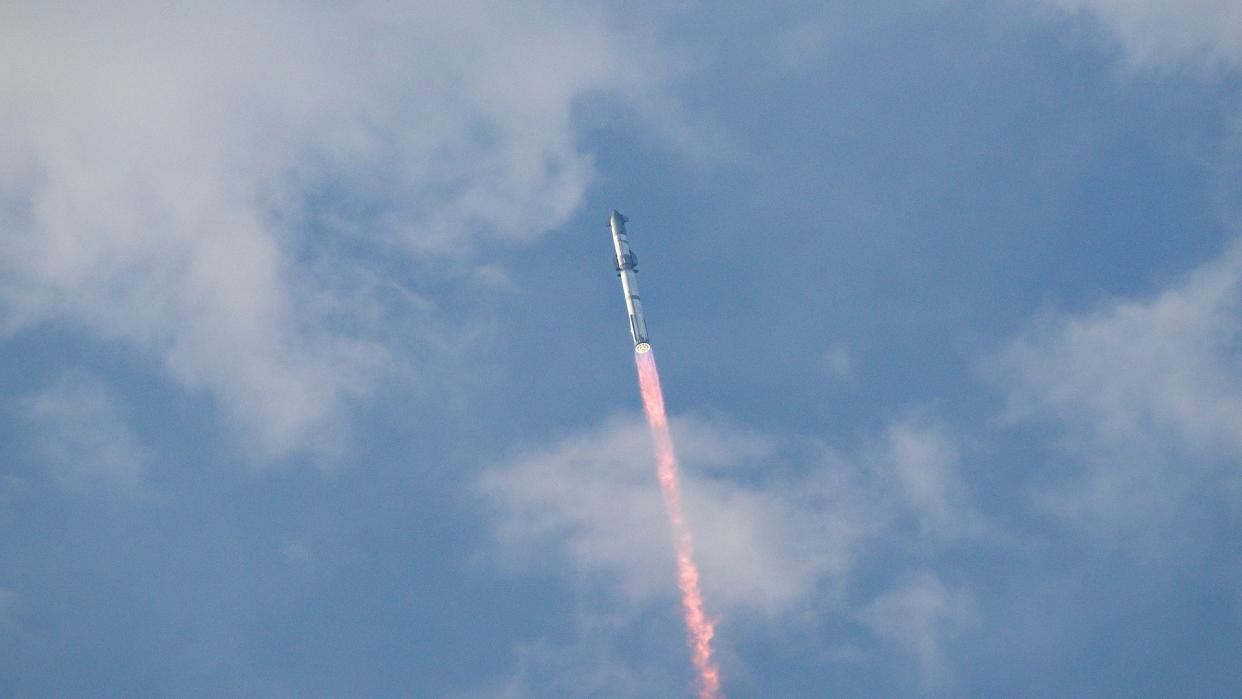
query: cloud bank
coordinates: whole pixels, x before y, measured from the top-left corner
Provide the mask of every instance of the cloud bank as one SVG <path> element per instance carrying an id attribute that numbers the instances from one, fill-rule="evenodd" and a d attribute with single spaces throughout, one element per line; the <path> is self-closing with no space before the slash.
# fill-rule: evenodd
<path id="1" fill-rule="evenodd" d="M 979 540 L 988 526 L 974 508 L 960 474 L 960 458 L 950 433 L 935 421 L 913 417 L 895 423 L 850 456 L 809 439 L 796 443 L 738 427 L 722 419 L 680 418 L 672 422 L 681 461 L 686 512 L 693 531 L 709 611 L 722 619 L 718 629 L 726 650 L 733 628 L 746 627 L 749 633 L 830 617 L 853 621 L 873 630 L 880 640 L 911 651 L 929 685 L 945 679 L 941 636 L 961 626 L 968 592 L 943 585 L 931 568 L 940 553 L 960 543 Z M 645 425 L 635 418 L 616 418 L 593 431 L 516 458 L 484 475 L 479 489 L 493 510 L 500 552 L 509 565 L 566 567 L 593 589 L 610 590 L 636 616 L 647 606 L 675 595 L 674 568 Z M 908 607 L 916 607 L 921 621 L 908 636 L 885 621 Z M 916 570 L 887 571 L 878 562 L 890 553 L 918 565 Z M 862 592 L 855 579 L 864 572 L 880 576 L 862 587 L 879 593 Z"/>
<path id="2" fill-rule="evenodd" d="M 1146 527 L 1177 512 L 1190 492 L 1204 492 L 1207 483 L 1235 482 L 1239 474 L 1235 465 L 1242 456 L 1242 366 L 1239 362 L 1239 343 L 1242 339 L 1242 244 L 1234 243 L 1221 257 L 1197 269 L 1184 280 L 1147 299 L 1109 301 L 1086 315 L 1049 313 L 1012 344 L 992 367 L 992 373 L 1006 392 L 1008 423 L 1049 421 L 1061 428 L 1060 453 L 1081 466 L 1080 471 L 1047 495 L 1047 504 L 1071 518 L 1085 517 L 1116 528 Z"/>
<path id="3" fill-rule="evenodd" d="M 481 240 L 520 244 L 556 227 L 578 206 L 593 169 L 576 142 L 575 107 L 586 96 L 602 90 L 639 91 L 646 80 L 638 58 L 618 56 L 622 43 L 599 12 L 551 3 L 499 6 L 489 3 L 208 4 L 190 7 L 140 3 L 10 4 L 0 11 L 0 193 L 0 331 L 10 335 L 51 324 L 153 359 L 176 384 L 214 398 L 251 452 L 269 460 L 309 446 L 331 449 L 345 405 L 398 367 L 396 337 L 410 324 L 434 327 L 435 309 L 411 280 L 423 260 L 469 260 Z"/>

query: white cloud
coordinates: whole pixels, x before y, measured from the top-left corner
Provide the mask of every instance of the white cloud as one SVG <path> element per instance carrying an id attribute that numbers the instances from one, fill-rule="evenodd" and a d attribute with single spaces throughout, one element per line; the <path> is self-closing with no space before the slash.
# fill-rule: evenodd
<path id="1" fill-rule="evenodd" d="M 896 424 L 862 454 L 850 459 L 817 443 L 793 445 L 719 421 L 682 418 L 673 423 L 682 470 L 685 504 L 694 535 L 709 609 L 725 618 L 771 619 L 791 614 L 839 610 L 846 602 L 844 593 L 860 560 L 877 545 L 904 547 L 916 558 L 981 532 L 980 520 L 958 475 L 957 454 L 950 437 L 936 424 L 912 420 Z M 654 477 L 647 426 L 635 419 L 614 419 L 599 429 L 521 457 L 484 475 L 480 489 L 496 510 L 499 536 L 510 563 L 558 566 L 565 563 L 601 587 L 612 587 L 632 603 L 671 596 L 674 577 L 667 527 Z"/>
<path id="2" fill-rule="evenodd" d="M 880 454 L 875 461 L 892 474 L 894 484 L 915 522 L 917 531 L 924 540 L 933 542 L 975 537 L 984 534 L 987 527 L 983 519 L 971 506 L 966 486 L 959 475 L 960 455 L 955 441 L 946 426 L 910 418 L 890 425 L 885 431 Z"/>
<path id="3" fill-rule="evenodd" d="M 963 588 L 948 588 L 931 570 L 920 570 L 907 580 L 879 596 L 859 613 L 859 619 L 878 636 L 903 648 L 917 659 L 924 687 L 929 688 L 943 684 L 950 679 L 946 645 L 948 641 L 969 629 L 977 623 L 976 606 L 971 595 Z"/>
<path id="4" fill-rule="evenodd" d="M 180 385 L 213 396 L 257 455 L 272 459 L 311 445 L 330 450 L 349 398 L 364 394 L 407 353 L 392 344 L 404 326 L 426 326 L 435 308 L 407 287 L 409 276 L 374 272 L 374 260 L 405 253 L 414 265 L 432 255 L 467 261 L 479 240 L 525 242 L 563 223 L 580 201 L 593 167 L 576 145 L 574 115 L 581 100 L 605 90 L 639 92 L 651 74 L 639 52 L 600 13 L 578 6 L 534 2 L 522 6 L 475 2 L 307 4 L 212 3 L 187 6 L 137 2 L 117 4 L 8 3 L 0 11 L 0 215 L 0 331 L 15 333 L 45 322 L 60 323 L 151 356 Z M 482 266 L 481 279 L 504 283 L 504 272 Z"/>
<path id="5" fill-rule="evenodd" d="M 71 489 L 102 488 L 120 492 L 132 492 L 139 487 L 144 463 L 149 457 L 138 445 L 108 389 L 96 376 L 71 371 L 39 392 L 20 401 L 17 407 L 28 429 L 26 434 L 34 449 L 44 460 L 54 479 L 63 486 Z"/>
<path id="6" fill-rule="evenodd" d="M 1180 505 L 1189 489 L 1202 487 L 1205 482 L 1220 484 L 1221 467 L 1231 480 L 1237 478 L 1236 462 L 1242 457 L 1242 336 L 1242 245 L 1235 244 L 1216 260 L 1197 269 L 1184 280 L 1148 299 L 1111 301 L 1084 315 L 1048 314 L 1008 348 L 989 369 L 1007 393 L 1007 421 L 1053 421 L 1063 429 L 1062 451 L 1083 470 L 1046 495 L 1048 504 L 1071 518 L 1088 517 L 1104 524 L 1147 528 L 1155 517 L 1170 515 Z"/>
<path id="7" fill-rule="evenodd" d="M 913 415 L 890 426 L 849 456 L 813 440 L 790 440 L 741 428 L 719 418 L 675 418 L 672 425 L 682 468 L 683 497 L 696 548 L 708 613 L 717 619 L 717 647 L 728 681 L 744 682 L 749 671 L 738 648 L 742 638 L 777 634 L 784 639 L 810 631 L 832 617 L 854 621 L 889 645 L 913 653 L 928 687 L 948 681 L 946 640 L 967 630 L 973 618 L 967 590 L 946 588 L 930 570 L 952 547 L 980 540 L 988 532 L 961 479 L 959 451 L 943 424 Z M 676 668 L 635 675 L 624 661 L 596 657 L 619 633 L 650 627 L 650 614 L 669 615 L 676 592 L 670 540 L 656 480 L 647 425 L 637 418 L 616 418 L 595 429 L 512 459 L 482 476 L 479 489 L 493 509 L 501 552 L 499 558 L 516 568 L 530 567 L 569 578 L 574 593 L 598 602 L 576 612 L 580 649 L 542 642 L 519 650 L 513 676 L 487 689 L 492 696 L 595 696 L 589 691 L 561 691 L 599 680 L 605 670 L 623 687 L 678 676 Z M 877 661 L 844 638 L 829 658 L 843 664 Z M 610 630 L 591 622 L 601 609 L 611 610 Z M 900 614 L 911 614 L 910 628 L 895 629 Z M 669 695 L 642 689 L 613 696 Z M 501 695 L 496 687 L 517 688 Z"/>
<path id="8" fill-rule="evenodd" d="M 1184 66 L 1200 68 L 1242 68 L 1242 5 L 1234 0 L 1181 0 L 1174 2 L 1167 0 L 1040 0 L 1074 13 L 1089 13 L 1117 38 L 1129 62 L 1137 66 Z"/>

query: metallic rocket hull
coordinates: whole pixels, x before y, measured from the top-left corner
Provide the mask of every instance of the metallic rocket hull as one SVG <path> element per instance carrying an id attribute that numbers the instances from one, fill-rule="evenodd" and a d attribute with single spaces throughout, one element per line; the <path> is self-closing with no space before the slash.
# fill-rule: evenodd
<path id="1" fill-rule="evenodd" d="M 636 277 L 636 257 L 631 250 L 625 228 L 626 218 L 614 209 L 609 220 L 615 252 L 616 270 L 620 278 L 630 323 L 631 334 L 633 339 L 635 352 L 640 353 L 648 352 L 651 348 L 640 298 L 638 292 Z"/>

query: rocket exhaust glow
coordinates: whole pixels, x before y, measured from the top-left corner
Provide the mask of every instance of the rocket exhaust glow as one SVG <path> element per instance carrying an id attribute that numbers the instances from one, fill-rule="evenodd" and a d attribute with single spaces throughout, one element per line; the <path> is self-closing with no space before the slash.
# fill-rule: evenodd
<path id="1" fill-rule="evenodd" d="M 684 618 L 693 660 L 698 675 L 700 699 L 723 699 L 720 689 L 719 671 L 712 657 L 711 642 L 715 632 L 713 622 L 707 617 L 699 584 L 700 577 L 693 555 L 693 538 L 682 509 L 677 460 L 669 429 L 658 372 L 653 353 L 649 351 L 635 354 L 642 397 L 653 440 L 660 486 L 671 527 L 677 562 L 678 583 L 681 593 Z"/>
<path id="2" fill-rule="evenodd" d="M 653 441 L 659 483 L 672 533 L 684 619 L 693 661 L 697 673 L 700 699 L 723 699 L 720 689 L 719 671 L 712 656 L 711 642 L 715 632 L 712 620 L 707 616 L 700 588 L 700 577 L 693 555 L 693 537 L 683 513 L 677 460 L 669 428 L 658 372 L 648 336 L 635 278 L 637 259 L 630 249 L 624 225 L 627 219 L 614 209 L 609 221 L 616 255 L 616 270 L 622 282 L 635 352 L 641 394 Z"/>

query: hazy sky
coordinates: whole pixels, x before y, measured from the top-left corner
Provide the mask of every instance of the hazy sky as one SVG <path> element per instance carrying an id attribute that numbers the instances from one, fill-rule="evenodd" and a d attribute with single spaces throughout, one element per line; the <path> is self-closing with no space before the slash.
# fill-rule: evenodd
<path id="1" fill-rule="evenodd" d="M 845 3 L 379 3 L 4 3 L 0 15 L 0 694 L 7 696 L 345 697 L 679 697 L 693 689 L 671 558 L 606 223 L 612 207 L 625 212 L 675 433 L 726 693 L 731 697 L 1242 696 L 1242 149 L 1242 0 L 882 0 Z"/>

